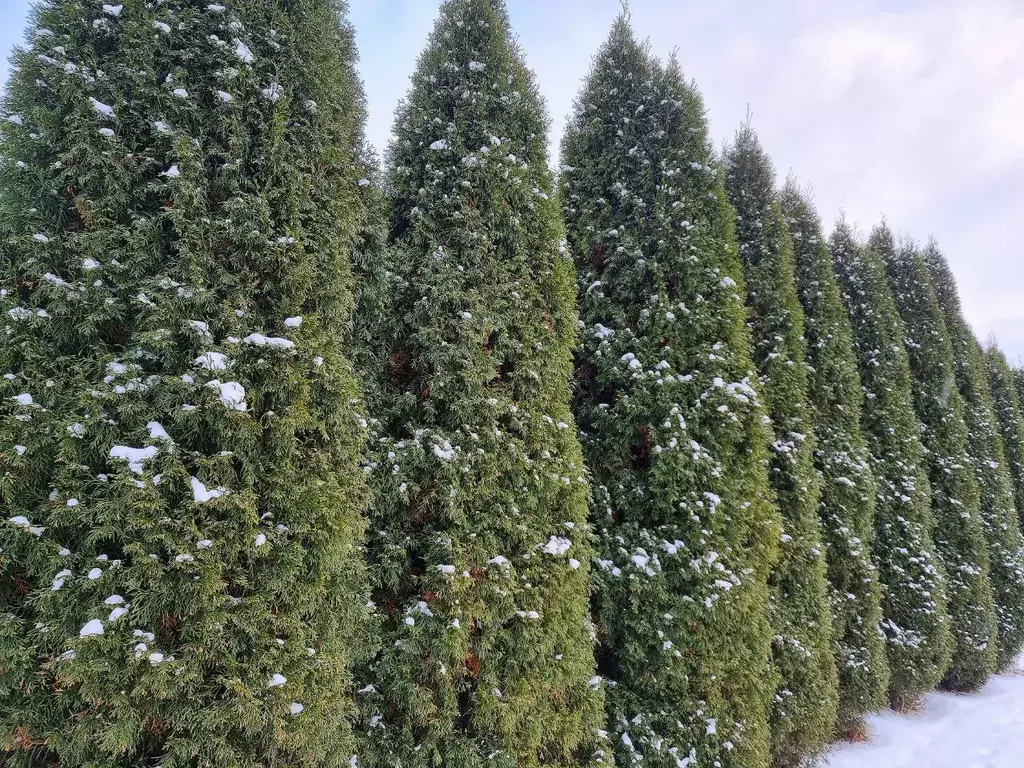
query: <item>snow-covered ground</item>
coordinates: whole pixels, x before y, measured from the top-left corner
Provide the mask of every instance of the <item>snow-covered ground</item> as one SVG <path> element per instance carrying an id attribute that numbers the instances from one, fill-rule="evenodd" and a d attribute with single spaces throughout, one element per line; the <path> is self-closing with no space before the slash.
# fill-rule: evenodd
<path id="1" fill-rule="evenodd" d="M 893 713 L 878 714 L 869 718 L 870 743 L 836 745 L 822 768 L 1021 768 L 1024 764 L 1024 655 L 1017 660 L 1014 671 L 993 678 L 981 692 L 971 695 L 934 693 L 927 696 L 922 712 L 909 716 L 900 716 Z"/>

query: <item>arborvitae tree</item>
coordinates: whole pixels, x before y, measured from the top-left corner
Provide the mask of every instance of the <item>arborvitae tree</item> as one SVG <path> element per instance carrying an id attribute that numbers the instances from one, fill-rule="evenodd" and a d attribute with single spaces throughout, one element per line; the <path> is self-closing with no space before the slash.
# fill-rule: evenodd
<path id="1" fill-rule="evenodd" d="M 853 345 L 851 328 L 817 213 L 793 181 L 788 181 L 781 194 L 781 203 L 794 244 L 798 293 L 806 318 L 807 359 L 810 366 L 810 402 L 816 441 L 814 459 L 823 484 L 819 510 L 825 540 L 833 624 L 835 655 L 839 676 L 838 726 L 842 734 L 858 727 L 864 714 L 885 705 L 889 680 L 884 641 L 878 629 L 882 618 L 881 591 L 870 548 L 874 533 L 876 487 L 870 465 L 870 456 L 860 422 L 864 401 Z"/>
<path id="2" fill-rule="evenodd" d="M 375 415 L 382 404 L 378 400 L 387 378 L 388 353 L 398 327 L 393 305 L 400 285 L 400 278 L 391 259 L 392 252 L 388 243 L 388 199 L 382 184 L 382 175 L 375 151 L 366 145 L 361 151 L 360 163 L 362 175 L 358 180 L 360 198 L 364 207 L 362 223 L 352 255 L 352 268 L 355 278 L 355 308 L 352 325 L 351 356 L 365 393 L 371 433 L 375 433 L 379 424 Z"/>
<path id="3" fill-rule="evenodd" d="M 932 539 L 931 495 L 918 422 L 915 415 L 905 331 L 887 281 L 879 252 L 895 249 L 891 234 L 885 227 L 874 232 L 868 249 L 857 244 L 849 227 L 841 220 L 831 239 L 830 250 L 851 323 L 854 345 L 865 395 L 862 426 L 868 441 L 876 483 L 875 539 L 872 544 L 883 589 L 883 628 L 890 670 L 890 700 L 897 709 L 907 707 L 938 684 L 950 662 L 952 637 L 949 626 L 945 581 Z"/>
<path id="4" fill-rule="evenodd" d="M 995 596 L 998 636 L 998 668 L 1004 669 L 1016 659 L 1024 645 L 1024 545 L 1014 504 L 1012 484 L 997 423 L 982 352 L 963 314 L 955 280 L 946 260 L 935 243 L 930 242 L 923 255 L 937 299 L 944 312 L 946 325 L 953 352 L 956 383 L 964 401 L 964 415 L 967 427 L 967 454 L 979 485 L 981 521 L 989 552 L 989 575 Z"/>
<path id="5" fill-rule="evenodd" d="M 594 511 L 601 557 L 597 578 L 596 616 L 599 627 L 599 671 L 611 682 L 606 695 L 619 766 L 673 767 L 692 764 L 760 768 L 769 764 L 770 742 L 766 726 L 775 682 L 769 668 L 771 630 L 766 620 L 768 568 L 776 553 L 779 532 L 764 465 L 770 435 L 757 397 L 730 211 L 710 144 L 702 99 L 683 79 L 674 60 L 664 69 L 636 41 L 626 18 L 619 18 L 592 65 L 563 144 L 563 195 L 571 248 L 579 270 L 583 344 L 576 373 L 580 383 L 576 404 L 594 485 Z"/>
<path id="6" fill-rule="evenodd" d="M 536 84 L 513 40 L 504 3 L 499 0 L 451 0 L 442 6 L 439 20 L 419 63 L 408 100 L 399 108 L 391 151 L 390 227 L 401 284 L 392 306 L 398 332 L 389 335 L 388 377 L 378 397 L 380 422 L 369 552 L 373 566 L 375 603 L 382 612 L 382 651 L 370 669 L 363 704 L 368 726 L 360 755 L 362 764 L 388 766 L 575 766 L 589 763 L 600 750 L 602 696 L 595 678 L 588 584 L 592 552 L 587 521 L 588 487 L 576 428 L 570 410 L 572 352 L 576 343 L 575 283 L 546 156 L 546 118 Z"/>
<path id="7" fill-rule="evenodd" d="M 782 517 L 781 558 L 771 575 L 770 621 L 775 632 L 773 651 L 774 666 L 780 675 L 772 719 L 773 763 L 779 766 L 795 765 L 821 752 L 831 740 L 836 726 L 838 698 L 837 670 L 832 653 L 833 634 L 821 523 L 817 513 L 822 487 L 813 462 L 815 448 L 803 310 L 797 295 L 793 244 L 775 189 L 774 168 L 749 123 L 740 128 L 724 159 L 726 189 L 735 211 L 740 260 L 744 270 L 755 362 L 774 435 L 768 473 Z"/>
<path id="8" fill-rule="evenodd" d="M 5 99 L 0 156 L 0 317 L 0 499 L 0 748 L 5 766 L 345 766 L 355 751 L 347 721 L 353 705 L 347 658 L 363 609 L 359 391 L 341 346 L 352 302 L 348 262 L 359 210 L 351 146 L 358 129 L 352 31 L 338 23 L 344 8 L 334 1 L 112 4 L 67 0 L 38 6 Z"/>
<path id="9" fill-rule="evenodd" d="M 1022 408 L 1024 408 L 1024 369 L 1013 367 L 1011 370 L 1018 398 L 1018 402 L 1022 404 Z"/>
<path id="10" fill-rule="evenodd" d="M 996 346 L 994 341 L 990 341 L 984 353 L 991 392 L 1000 433 L 1006 458 L 1014 488 L 1016 510 L 1022 527 L 1024 529 L 1024 415 L 1016 389 L 1012 371 L 1002 351 Z"/>
<path id="11" fill-rule="evenodd" d="M 980 490 L 966 452 L 967 436 L 963 400 L 956 385 L 953 352 L 945 322 L 921 253 L 909 242 L 898 249 L 879 248 L 890 286 L 905 330 L 915 408 L 921 427 L 932 494 L 933 540 L 947 577 L 948 610 L 953 632 L 953 657 L 942 684 L 954 690 L 973 690 L 981 687 L 996 667 L 996 632 L 994 598 L 988 576 L 988 553 L 980 517 Z"/>

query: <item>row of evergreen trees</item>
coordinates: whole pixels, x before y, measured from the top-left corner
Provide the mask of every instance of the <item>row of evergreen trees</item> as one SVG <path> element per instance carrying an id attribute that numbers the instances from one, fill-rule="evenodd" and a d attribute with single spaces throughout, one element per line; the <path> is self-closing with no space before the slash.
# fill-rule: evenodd
<path id="1" fill-rule="evenodd" d="M 345 6 L 337 0 L 127 3 L 56 0 L 36 10 L 3 104 L 0 152 L 0 762 L 19 768 L 105 766 L 618 766 L 755 768 L 800 766 L 876 708 L 913 706 L 928 689 L 975 690 L 1024 649 L 1024 379 L 994 346 L 982 350 L 963 315 L 952 273 L 937 246 L 898 242 L 884 223 L 863 244 L 843 220 L 828 239 L 808 195 L 791 180 L 779 189 L 770 160 L 748 123 L 721 156 L 712 149 L 702 97 L 675 60 L 657 61 L 621 16 L 593 62 L 562 144 L 559 183 L 548 166 L 545 109 L 499 0 L 447 0 L 399 111 L 384 177 L 363 138 L 365 110 Z"/>

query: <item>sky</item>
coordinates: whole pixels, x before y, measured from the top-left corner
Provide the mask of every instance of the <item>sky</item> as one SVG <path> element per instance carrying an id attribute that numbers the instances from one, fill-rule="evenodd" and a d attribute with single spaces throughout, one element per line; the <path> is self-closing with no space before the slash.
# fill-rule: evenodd
<path id="1" fill-rule="evenodd" d="M 828 230 L 841 211 L 865 233 L 884 216 L 893 229 L 923 242 L 934 235 L 958 278 L 966 314 L 982 341 L 994 334 L 1013 362 L 1024 362 L 1024 174 L 1024 0 L 630 0 L 633 27 L 659 57 L 675 51 L 687 76 L 695 79 L 707 102 L 713 135 L 720 145 L 729 140 L 750 109 L 753 125 L 774 160 L 780 180 L 790 173 L 811 188 Z M 551 145 L 554 153 L 581 81 L 620 8 L 620 0 L 507 0 L 512 24 L 547 101 L 552 122 Z M 369 139 L 382 150 L 388 142 L 394 108 L 408 89 L 409 77 L 436 17 L 439 0 L 349 0 L 370 108 Z M 23 0 L 0 0 L 0 82 L 7 82 L 6 54 L 21 38 L 30 3 Z"/>

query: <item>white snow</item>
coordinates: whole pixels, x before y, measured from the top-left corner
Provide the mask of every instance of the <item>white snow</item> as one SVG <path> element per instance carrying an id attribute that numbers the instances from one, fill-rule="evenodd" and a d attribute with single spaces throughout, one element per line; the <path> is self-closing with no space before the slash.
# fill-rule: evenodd
<path id="1" fill-rule="evenodd" d="M 543 552 L 557 556 L 563 556 L 571 548 L 572 542 L 568 538 L 554 536 L 550 536 L 548 542 L 543 546 Z"/>
<path id="2" fill-rule="evenodd" d="M 105 4 L 102 6 L 102 10 L 109 15 L 116 17 L 120 16 L 120 15 L 123 10 L 124 6 L 122 5 L 115 5 Z"/>
<path id="3" fill-rule="evenodd" d="M 289 317 L 284 320 L 284 325 L 289 328 L 298 328 L 302 325 L 303 319 L 301 316 L 295 316 L 293 317 Z"/>
<path id="4" fill-rule="evenodd" d="M 202 481 L 195 477 L 190 477 L 190 483 L 196 503 L 205 503 L 223 496 L 228 493 L 227 489 L 222 488 L 208 489 Z"/>
<path id="5" fill-rule="evenodd" d="M 114 116 L 114 111 L 112 107 L 103 103 L 92 97 L 90 97 L 90 101 L 96 112 L 106 116 Z"/>
<path id="6" fill-rule="evenodd" d="M 268 687 L 278 687 L 282 686 L 286 684 L 287 680 L 285 676 L 279 673 L 275 673 L 275 674 L 271 676 L 268 682 Z"/>
<path id="7" fill-rule="evenodd" d="M 248 46 L 240 40 L 236 39 L 235 42 L 236 46 L 235 51 L 235 55 L 244 63 L 249 64 L 254 61 L 254 55 Z"/>
<path id="8" fill-rule="evenodd" d="M 235 410 L 244 411 L 248 410 L 245 401 L 245 389 L 239 382 L 222 382 L 219 380 L 215 379 L 207 383 L 209 387 L 218 389 L 220 394 L 218 399 L 227 407 Z"/>
<path id="9" fill-rule="evenodd" d="M 204 353 L 195 359 L 194 364 L 198 367 L 208 370 L 226 370 L 228 366 L 227 356 L 219 352 L 209 351 Z"/>
<path id="10" fill-rule="evenodd" d="M 447 141 L 442 139 L 432 143 L 429 148 L 434 151 L 439 151 L 443 150 L 448 149 L 449 145 Z"/>
<path id="11" fill-rule="evenodd" d="M 114 446 L 110 451 L 110 457 L 114 459 L 121 459 L 127 461 L 131 471 L 136 474 L 143 474 L 142 462 L 153 458 L 159 453 L 159 449 L 155 446 L 148 446 L 144 448 L 134 448 L 126 446 Z"/>
<path id="12" fill-rule="evenodd" d="M 244 338 L 242 343 L 258 346 L 265 346 L 283 349 L 289 349 L 294 348 L 295 344 L 289 339 L 277 337 L 268 337 L 262 334 L 254 333 Z"/>
<path id="13" fill-rule="evenodd" d="M 158 439 L 173 442 L 173 441 L 162 425 L 155 421 L 152 421 L 147 424 L 147 428 L 151 439 L 156 440 Z"/>
<path id="14" fill-rule="evenodd" d="M 102 623 L 99 619 L 92 619 L 80 629 L 80 637 L 96 636 L 104 634 L 104 629 Z"/>
<path id="15" fill-rule="evenodd" d="M 869 716 L 870 741 L 862 744 L 841 744 L 833 748 L 822 768 L 955 768 L 1020 768 L 1024 747 L 1024 655 L 1017 660 L 1012 672 L 992 678 L 982 691 L 973 695 L 934 693 L 926 695 L 921 713 L 904 716 L 889 712 Z"/>
<path id="16" fill-rule="evenodd" d="M 437 457 L 443 461 L 450 461 L 455 455 L 455 450 L 447 439 L 442 445 L 433 444 L 433 452 Z"/>

